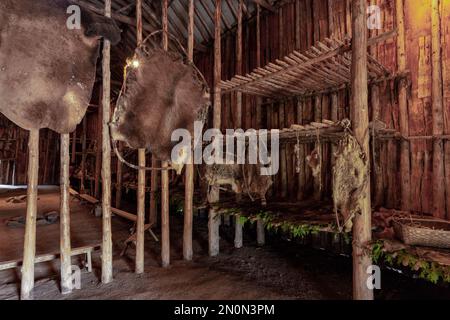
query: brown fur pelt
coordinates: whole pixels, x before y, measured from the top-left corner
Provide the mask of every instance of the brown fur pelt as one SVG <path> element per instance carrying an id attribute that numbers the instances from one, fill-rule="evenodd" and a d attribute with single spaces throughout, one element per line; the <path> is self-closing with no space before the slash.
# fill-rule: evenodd
<path id="1" fill-rule="evenodd" d="M 337 150 L 335 154 L 335 164 L 333 170 L 333 198 L 336 215 L 339 210 L 344 220 L 344 231 L 349 233 L 352 229 L 354 216 L 359 213 L 361 206 L 360 202 L 365 191 L 364 189 L 368 177 L 367 162 L 366 157 L 360 145 L 354 136 L 352 136 L 348 131 L 340 142 Z"/>
<path id="2" fill-rule="evenodd" d="M 173 144 L 171 140 L 172 132 L 176 129 L 186 129 L 192 134 L 195 120 L 209 104 L 209 97 L 208 88 L 199 80 L 197 72 L 193 65 L 186 63 L 181 56 L 175 53 L 167 52 L 160 48 L 151 48 L 144 46 L 137 49 L 134 59 L 140 62 L 138 68 L 129 67 L 122 95 L 118 101 L 111 126 L 112 138 L 117 141 L 124 141 L 131 147 L 135 149 L 142 148 L 148 148 L 159 160 L 170 161 Z"/>

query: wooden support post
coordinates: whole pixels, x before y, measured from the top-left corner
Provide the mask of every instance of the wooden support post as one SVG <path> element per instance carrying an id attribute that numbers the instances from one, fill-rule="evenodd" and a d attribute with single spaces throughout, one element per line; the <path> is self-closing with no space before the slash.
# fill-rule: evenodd
<path id="1" fill-rule="evenodd" d="M 61 286 L 62 294 L 67 294 L 72 292 L 72 285 L 71 254 L 70 223 L 70 181 L 69 177 L 70 157 L 69 153 L 70 145 L 70 134 L 62 134 L 60 148 L 61 155 L 60 170 L 60 187 L 61 191 L 60 210 L 60 250 L 61 272 Z"/>
<path id="2" fill-rule="evenodd" d="M 259 4 L 257 6 L 257 10 L 256 33 L 256 44 L 257 50 L 256 54 L 257 66 L 261 68 L 261 24 L 260 20 L 261 16 L 261 8 Z M 258 219 L 257 224 L 257 243 L 261 246 L 265 244 L 265 227 L 264 222 L 260 219 Z M 257 119 L 257 124 L 256 129 L 262 129 L 262 99 L 259 97 L 256 98 L 257 109 L 256 113 Z"/>
<path id="3" fill-rule="evenodd" d="M 194 186 L 194 176 L 193 149 L 191 149 L 191 160 L 186 164 L 185 183 L 185 197 L 184 220 L 183 245 L 183 256 L 184 260 L 191 261 L 193 256 L 192 240 L 193 218 L 193 208 Z M 194 0 L 189 0 L 189 14 L 188 37 L 188 57 L 191 62 L 193 61 L 194 47 L 194 32 L 195 24 L 194 17 L 195 11 Z"/>
<path id="4" fill-rule="evenodd" d="M 334 91 L 331 95 L 331 119 L 333 122 L 337 122 L 339 118 L 338 113 L 338 93 Z M 332 143 L 331 146 L 331 164 L 332 168 L 334 168 L 335 162 L 335 154 L 337 149 L 337 145 Z"/>
<path id="5" fill-rule="evenodd" d="M 443 111 L 444 107 L 443 98 L 443 78 L 441 44 L 441 35 L 440 0 L 432 0 L 432 104 L 433 126 L 433 135 L 440 135 L 444 134 L 444 118 Z M 445 183 L 444 160 L 444 141 L 441 139 L 435 139 L 433 142 L 433 214 L 435 217 L 445 219 L 446 215 L 445 190 Z"/>
<path id="6" fill-rule="evenodd" d="M 215 31 L 214 54 L 214 87 L 215 85 L 214 96 L 213 123 L 214 128 L 221 129 L 221 90 L 219 86 L 221 79 L 221 24 L 222 0 L 216 0 L 215 15 Z M 220 237 L 219 233 L 220 221 L 220 214 L 215 209 L 211 208 L 209 212 L 208 227 L 209 249 L 209 255 L 212 257 L 218 255 L 220 248 L 219 243 Z M 208 199 L 210 203 L 218 203 L 220 196 L 219 187 L 213 186 L 210 191 Z"/>
<path id="7" fill-rule="evenodd" d="M 99 199 L 100 195 L 100 186 L 101 164 L 101 155 L 102 151 L 101 149 L 102 129 L 102 114 L 100 106 L 97 110 L 98 112 L 98 117 L 96 146 L 95 168 L 95 175 L 94 177 L 95 181 L 94 190 L 94 197 L 98 199 Z"/>
<path id="8" fill-rule="evenodd" d="M 401 140 L 400 161 L 401 193 L 401 204 L 403 210 L 410 210 L 411 194 L 410 179 L 410 143 L 406 140 Z M 397 56 L 398 72 L 404 72 L 406 69 L 406 57 L 405 34 L 404 9 L 403 0 L 396 0 L 396 8 L 397 28 L 398 32 L 397 37 Z M 399 114 L 400 132 L 402 136 L 409 136 L 408 106 L 407 87 L 407 80 L 402 78 L 399 82 Z"/>
<path id="9" fill-rule="evenodd" d="M 151 172 L 150 201 L 149 223 L 152 225 L 156 225 L 157 223 L 157 218 L 158 214 L 157 209 L 157 199 L 158 183 L 158 179 L 159 175 L 157 170 L 152 170 Z M 153 155 L 152 156 L 152 167 L 158 167 L 159 165 L 158 161 L 157 161 Z"/>
<path id="10" fill-rule="evenodd" d="M 122 189 L 123 179 L 123 167 L 122 162 L 117 159 L 116 178 L 116 188 L 115 203 L 115 207 L 119 209 L 121 208 Z M 122 142 L 118 142 L 118 148 L 119 152 L 122 152 L 123 147 L 123 143 Z"/>
<path id="11" fill-rule="evenodd" d="M 161 209 L 162 213 L 161 218 L 161 244 L 162 246 L 161 251 L 162 267 L 167 268 L 170 264 L 170 240 L 169 201 L 169 171 L 165 169 L 162 173 L 161 201 Z M 168 168 L 169 164 L 165 161 L 161 163 L 163 168 Z"/>
<path id="12" fill-rule="evenodd" d="M 382 205 L 383 201 L 383 194 L 384 190 L 383 185 L 383 180 L 382 169 L 379 162 L 380 150 L 381 150 L 376 139 L 375 135 L 371 138 L 374 139 L 372 143 L 373 146 L 372 151 L 372 156 L 374 184 L 375 188 L 374 193 L 374 204 L 377 206 Z M 371 88 L 371 94 L 372 116 L 372 121 L 374 125 L 380 118 L 380 113 L 381 111 L 380 102 L 379 85 L 374 83 Z"/>
<path id="13" fill-rule="evenodd" d="M 21 287 L 21 300 L 29 300 L 33 298 L 32 291 L 34 287 L 34 263 L 36 247 L 36 226 L 37 206 L 38 184 L 39 152 L 39 129 L 33 129 L 30 131 L 28 147 L 29 148 L 28 165 L 28 176 L 27 199 L 27 209 L 24 245 Z"/>
<path id="14" fill-rule="evenodd" d="M 320 141 L 315 143 L 315 149 L 319 157 L 319 162 L 320 170 L 314 178 L 314 200 L 321 200 L 322 198 L 323 186 L 323 182 L 322 178 L 323 174 L 323 164 L 324 166 L 323 157 L 323 149 Z M 314 116 L 315 122 L 322 123 L 322 96 L 314 96 Z"/>
<path id="15" fill-rule="evenodd" d="M 306 183 L 305 160 L 306 154 L 305 150 L 306 146 L 304 144 L 300 144 L 297 146 L 299 149 L 299 154 L 297 155 L 300 159 L 296 159 L 296 170 L 299 166 L 298 178 L 297 200 L 303 200 L 305 196 Z M 302 99 L 297 100 L 297 116 L 296 123 L 302 125 L 303 123 L 303 113 L 305 101 Z"/>
<path id="16" fill-rule="evenodd" d="M 260 219 L 258 219 L 257 222 L 257 228 L 256 226 L 257 234 L 257 242 L 258 246 L 262 246 L 265 245 L 265 228 L 264 221 Z"/>
<path id="17" fill-rule="evenodd" d="M 137 207 L 136 250 L 135 272 L 139 274 L 144 272 L 144 251 L 145 215 L 145 178 L 146 174 L 145 169 L 139 169 L 138 172 L 137 203 Z M 142 21 L 142 0 L 136 0 L 136 25 L 137 45 L 140 46 L 143 40 Z M 140 167 L 145 167 L 146 163 L 146 153 L 145 149 L 138 149 L 138 161 Z"/>
<path id="18" fill-rule="evenodd" d="M 71 163 L 74 164 L 76 163 L 76 153 L 77 135 L 77 130 L 75 129 L 72 135 L 72 148 L 71 159 Z"/>
<path id="19" fill-rule="evenodd" d="M 351 106 L 353 125 L 355 136 L 366 155 L 369 155 L 369 130 L 368 85 L 367 56 L 367 26 L 366 22 L 367 0 L 353 0 L 352 32 L 353 36 L 352 45 L 352 76 L 351 83 L 352 87 Z M 353 296 L 355 300 L 373 300 L 373 290 L 369 289 L 367 285 L 367 280 L 368 276 L 367 271 L 372 262 L 370 251 L 365 248 L 370 244 L 371 238 L 371 211 L 369 162 L 366 168 L 368 177 L 360 200 L 361 210 L 360 214 L 356 214 L 354 219 L 353 236 Z"/>
<path id="20" fill-rule="evenodd" d="M 102 138 L 102 222 L 103 226 L 102 247 L 102 283 L 107 284 L 113 280 L 112 251 L 112 239 L 111 216 L 111 150 L 109 129 L 110 113 L 110 101 L 111 79 L 110 67 L 111 53 L 111 44 L 109 40 L 104 39 L 102 68 L 103 76 L 103 86 L 102 109 L 103 109 L 102 124 L 103 131 Z M 105 17 L 111 17 L 111 0 L 105 0 Z"/>
<path id="21" fill-rule="evenodd" d="M 236 46 L 236 74 L 241 75 L 243 71 L 242 61 L 243 55 L 242 41 L 243 25 L 243 8 L 244 4 L 243 0 L 239 0 L 238 13 L 237 25 Z M 243 245 L 243 225 L 239 221 L 241 216 L 237 215 L 235 217 L 235 241 L 234 239 L 235 248 L 241 248 Z M 242 129 L 242 93 L 237 91 L 236 96 L 236 120 L 235 125 L 236 129 Z M 241 196 L 242 195 L 236 195 L 236 200 L 239 201 Z"/>
<path id="22" fill-rule="evenodd" d="M 162 246 L 161 253 L 162 263 L 162 267 L 168 267 L 170 264 L 170 247 L 169 204 L 169 170 L 163 170 L 161 174 L 162 178 L 161 193 L 161 237 Z M 163 44 L 164 50 L 168 50 L 169 45 L 168 26 L 168 0 L 164 0 L 163 5 L 162 11 L 163 39 Z M 162 168 L 168 168 L 169 166 L 168 162 L 163 161 L 162 164 Z"/>

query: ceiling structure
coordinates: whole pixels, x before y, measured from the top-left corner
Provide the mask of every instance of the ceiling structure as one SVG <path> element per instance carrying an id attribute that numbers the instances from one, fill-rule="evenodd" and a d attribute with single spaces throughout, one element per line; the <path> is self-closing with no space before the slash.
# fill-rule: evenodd
<path id="1" fill-rule="evenodd" d="M 122 84 L 123 69 L 126 59 L 132 55 L 136 46 L 136 0 L 112 0 L 112 17 L 119 25 L 123 31 L 121 43 L 112 49 L 111 66 L 113 94 L 117 94 Z M 195 50 L 202 52 L 213 44 L 215 27 L 214 23 L 215 7 L 215 0 L 195 0 L 195 14 L 194 18 L 195 24 L 194 32 L 195 42 Z M 186 47 L 188 35 L 188 25 L 189 17 L 188 12 L 189 0 L 169 0 L 168 16 L 170 33 L 178 39 L 182 45 Z M 161 10 L 162 0 L 142 0 L 143 28 L 143 34 L 144 38 L 151 33 L 161 29 Z M 222 0 L 222 11 L 221 26 L 224 33 L 236 27 L 237 21 L 239 0 Z M 252 18 L 256 11 L 257 3 L 264 10 L 274 10 L 274 4 L 277 0 L 244 0 L 243 20 Z M 70 0 L 97 14 L 104 14 L 104 0 Z M 178 50 L 173 44 L 171 50 Z"/>

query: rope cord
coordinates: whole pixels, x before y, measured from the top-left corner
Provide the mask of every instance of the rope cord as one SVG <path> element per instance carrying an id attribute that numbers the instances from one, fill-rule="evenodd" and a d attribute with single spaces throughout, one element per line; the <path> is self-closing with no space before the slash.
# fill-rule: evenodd
<path id="1" fill-rule="evenodd" d="M 161 171 L 170 170 L 174 170 L 174 167 L 161 168 L 163 167 L 146 167 L 133 164 L 125 160 L 121 154 L 117 147 L 117 142 L 111 138 L 112 143 L 114 151 L 120 162 L 124 163 L 124 164 L 133 169 L 138 170 L 152 171 L 153 170 Z M 197 79 L 207 92 L 209 91 L 207 82 L 204 76 L 193 62 L 187 59 L 183 59 L 187 64 L 193 68 L 196 73 Z M 131 63 L 128 59 L 126 66 L 125 64 L 123 78 L 124 78 L 122 86 L 118 96 L 117 101 L 121 99 L 122 95 L 126 93 L 127 86 L 126 86 L 128 78 L 129 72 L 128 68 Z M 150 55 L 150 53 L 145 45 L 148 40 L 153 37 L 157 34 L 164 32 L 163 30 L 158 30 L 153 32 L 145 38 L 142 42 L 135 50 L 136 52 L 139 48 L 148 55 Z M 187 51 L 176 37 L 169 33 L 168 34 L 169 38 L 170 38 L 179 46 L 181 50 L 184 54 L 185 58 L 188 56 Z M 199 114 L 199 119 L 204 121 L 206 117 L 207 112 L 206 111 L 209 107 L 209 105 L 201 110 Z M 117 119 L 113 119 L 114 123 Z"/>

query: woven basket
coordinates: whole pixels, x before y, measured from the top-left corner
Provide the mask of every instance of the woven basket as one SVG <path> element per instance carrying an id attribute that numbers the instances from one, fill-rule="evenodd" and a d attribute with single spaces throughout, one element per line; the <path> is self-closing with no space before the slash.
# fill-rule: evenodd
<path id="1" fill-rule="evenodd" d="M 411 219 L 406 218 L 402 219 L 396 219 L 393 223 L 395 233 L 398 238 L 408 245 L 416 245 L 433 247 L 444 248 L 450 248 L 450 222 L 436 220 L 420 219 Z"/>

